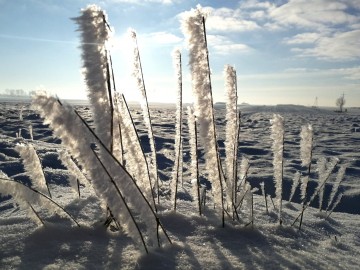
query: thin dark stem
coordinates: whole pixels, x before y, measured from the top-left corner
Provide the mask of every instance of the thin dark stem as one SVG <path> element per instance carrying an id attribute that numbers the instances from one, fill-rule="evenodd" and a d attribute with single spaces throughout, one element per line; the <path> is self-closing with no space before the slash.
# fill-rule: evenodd
<path id="1" fill-rule="evenodd" d="M 266 209 L 267 214 L 269 214 L 268 207 L 267 196 L 266 191 L 264 191 L 264 197 Z M 265 190 L 265 186 L 264 189 Z"/>
<path id="2" fill-rule="evenodd" d="M 199 170 L 198 155 L 197 153 L 198 149 L 198 145 L 197 128 L 197 122 L 195 119 L 194 124 L 195 148 L 195 156 L 194 158 L 196 162 L 196 180 L 197 188 L 198 200 L 199 214 L 201 217 L 202 213 L 200 189 L 200 185 Z"/>
<path id="3" fill-rule="evenodd" d="M 234 145 L 235 148 L 234 151 L 233 178 L 233 186 L 232 190 L 233 194 L 233 200 L 232 198 L 233 204 L 235 204 L 236 206 L 237 201 L 237 197 L 238 173 L 238 159 L 239 147 L 240 129 L 240 125 L 241 113 L 240 110 L 238 114 L 237 123 L 238 127 L 236 137 L 237 135 L 236 142 Z"/>
<path id="4" fill-rule="evenodd" d="M 81 197 L 80 190 L 80 183 L 78 178 L 76 178 L 77 183 L 77 187 L 79 198 Z"/>
<path id="5" fill-rule="evenodd" d="M 27 202 L 29 206 L 35 215 L 39 220 L 42 224 L 43 225 L 45 226 L 45 224 L 42 219 L 41 219 L 39 215 L 35 210 L 32 205 L 28 202 Z"/>
<path id="6" fill-rule="evenodd" d="M 281 192 L 280 196 L 279 211 L 279 223 L 281 226 L 282 222 L 282 187 L 283 183 L 284 167 L 284 157 L 283 159 L 284 153 L 284 151 L 285 135 L 283 132 L 282 143 L 282 149 L 281 166 Z"/>
<path id="7" fill-rule="evenodd" d="M 110 110 L 110 139 L 111 137 L 110 146 L 110 151 L 113 152 L 113 145 L 114 139 L 113 141 L 114 133 L 114 108 L 112 94 L 111 88 L 110 67 L 108 57 L 108 52 L 106 49 L 106 77 L 108 94 Z"/>

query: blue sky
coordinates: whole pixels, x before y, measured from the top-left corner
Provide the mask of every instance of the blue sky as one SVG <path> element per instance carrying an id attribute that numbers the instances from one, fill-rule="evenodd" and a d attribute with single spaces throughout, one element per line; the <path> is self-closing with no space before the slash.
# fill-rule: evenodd
<path id="1" fill-rule="evenodd" d="M 86 91 L 81 72 L 81 52 L 79 48 L 79 35 L 76 24 L 70 18 L 78 16 L 81 9 L 93 2 L 104 9 L 108 15 L 109 22 L 115 30 L 112 52 L 117 88 L 123 90 L 128 100 L 137 100 L 137 94 L 131 75 L 131 52 L 128 43 L 127 29 L 132 28 L 136 30 L 149 101 L 175 102 L 176 82 L 172 65 L 171 53 L 176 46 L 182 48 L 183 59 L 184 93 L 185 102 L 191 102 L 190 76 L 187 61 L 186 45 L 180 27 L 181 14 L 199 4 L 210 13 L 206 21 L 207 28 L 214 95 L 215 101 L 225 101 L 223 71 L 225 63 L 233 65 L 237 68 L 239 103 L 244 102 L 252 104 L 290 104 L 313 105 L 317 96 L 319 106 L 335 106 L 335 99 L 345 93 L 346 106 L 360 106 L 360 9 L 358 0 L 274 0 L 270 1 L 246 0 L 241 1 L 119 0 L 87 1 L 83 0 L 0 0 L 0 91 L 7 89 L 23 89 L 27 91 L 39 89 L 46 89 L 62 98 L 86 98 Z"/>

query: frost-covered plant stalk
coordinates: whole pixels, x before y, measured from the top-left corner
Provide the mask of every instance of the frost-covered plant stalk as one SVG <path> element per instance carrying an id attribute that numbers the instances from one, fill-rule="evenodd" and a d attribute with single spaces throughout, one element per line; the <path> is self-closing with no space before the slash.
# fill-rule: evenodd
<path id="1" fill-rule="evenodd" d="M 283 162 L 284 140 L 284 121 L 283 117 L 276 113 L 271 121 L 272 126 L 271 129 L 271 137 L 273 141 L 272 147 L 273 153 L 274 180 L 275 184 L 275 190 L 277 206 L 279 207 L 279 223 L 282 223 L 281 217 L 282 207 L 282 188 L 284 161 Z"/>
<path id="2" fill-rule="evenodd" d="M 303 204 L 305 203 L 307 194 L 307 188 L 311 170 L 312 153 L 313 143 L 313 129 L 311 125 L 304 125 L 301 129 L 300 138 L 301 136 L 300 149 L 301 165 L 307 168 L 306 174 L 305 175 L 301 180 L 301 187 L 300 185 L 301 193 L 301 197 Z"/>
<path id="3" fill-rule="evenodd" d="M 293 179 L 291 189 L 289 200 L 289 202 L 291 202 L 295 193 L 296 189 L 299 184 L 301 177 L 301 175 L 299 171 L 296 171 L 296 172 Z"/>
<path id="4" fill-rule="evenodd" d="M 85 182 L 91 184 L 81 171 L 69 154 L 64 150 L 61 151 L 59 151 L 59 157 L 61 161 L 65 166 L 69 170 L 73 177 L 70 177 L 70 185 L 73 189 L 73 190 L 77 192 L 80 198 L 80 182 L 85 183 Z"/>
<path id="5" fill-rule="evenodd" d="M 189 50 L 189 60 L 192 82 L 192 90 L 194 98 L 194 109 L 198 124 L 200 137 L 204 145 L 206 164 L 206 170 L 208 174 L 208 178 L 212 185 L 212 191 L 215 205 L 221 208 L 224 226 L 224 203 L 222 183 L 221 166 L 220 159 L 218 156 L 218 150 L 215 126 L 213 103 L 208 54 L 205 25 L 205 13 L 199 7 L 186 13 L 182 22 L 182 30 L 185 36 Z"/>
<path id="6" fill-rule="evenodd" d="M 112 124 L 110 99 L 108 86 L 107 69 L 108 61 L 107 56 L 106 45 L 110 36 L 109 28 L 105 21 L 107 14 L 96 5 L 90 5 L 81 11 L 81 16 L 74 18 L 75 22 L 78 24 L 81 38 L 81 44 L 83 68 L 83 73 L 88 92 L 88 98 L 90 102 L 97 134 L 110 150 L 112 147 L 111 128 Z"/>
<path id="7" fill-rule="evenodd" d="M 301 212 L 296 218 L 292 224 L 293 226 L 300 217 L 299 231 L 301 228 L 304 213 L 305 211 L 310 205 L 315 198 L 315 197 L 319 195 L 321 191 L 324 187 L 336 165 L 338 164 L 339 160 L 338 158 L 334 158 L 327 163 L 325 172 L 320 176 L 320 181 L 314 192 L 310 198 L 306 203 L 307 204 L 303 203 L 303 207 Z"/>
<path id="8" fill-rule="evenodd" d="M 29 128 L 30 141 L 31 140 L 35 139 L 33 137 L 33 129 L 31 123 L 28 128 Z"/>
<path id="9" fill-rule="evenodd" d="M 176 114 L 176 120 L 175 143 L 175 156 L 171 189 L 172 198 L 174 209 L 176 212 L 177 194 L 177 190 L 180 177 L 182 173 L 182 163 L 180 159 L 182 159 L 182 111 L 182 72 L 181 53 L 179 49 L 176 49 L 173 53 L 173 63 L 175 70 L 175 74 L 177 82 L 177 91 Z"/>
<path id="10" fill-rule="evenodd" d="M 329 197 L 328 201 L 328 205 L 326 209 L 327 212 L 328 210 L 333 203 L 335 206 L 334 202 L 335 196 L 338 191 L 340 185 L 344 178 L 345 173 L 347 166 L 347 164 L 345 164 L 341 166 L 337 174 L 337 175 L 336 179 L 332 187 L 330 196 Z"/>
<path id="11" fill-rule="evenodd" d="M 141 106 L 144 120 L 146 126 L 148 130 L 148 134 L 150 145 L 151 152 L 151 156 L 152 172 L 151 171 L 153 182 L 156 186 L 157 198 L 157 202 L 158 204 L 160 199 L 159 188 L 159 178 L 157 168 L 157 163 L 156 150 L 155 139 L 153 134 L 153 130 L 152 126 L 150 113 L 145 85 L 139 51 L 137 41 L 136 35 L 135 31 L 131 30 L 130 33 L 134 46 L 133 51 L 134 55 L 133 64 L 133 75 L 136 81 L 136 84 L 143 98 L 140 101 Z"/>
<path id="12" fill-rule="evenodd" d="M 232 205 L 236 203 L 235 201 L 236 185 L 236 169 L 238 150 L 238 127 L 237 94 L 237 85 L 236 72 L 235 68 L 226 64 L 224 72 L 225 77 L 226 99 L 226 129 L 225 150 L 226 160 L 225 158 L 226 172 L 226 188 L 227 192 L 226 196 L 228 205 L 228 207 L 232 207 Z"/>
<path id="13" fill-rule="evenodd" d="M 63 210 L 58 214 L 64 214 L 74 221 L 77 226 L 80 227 L 79 223 L 61 206 L 52 199 L 45 194 L 38 190 L 32 187 L 26 186 L 25 184 L 15 181 L 7 176 L 4 172 L 0 171 L 0 194 L 8 194 L 12 196 L 15 200 L 18 205 L 23 209 L 27 210 L 28 217 L 32 219 L 36 224 L 40 225 L 44 225 L 43 221 L 39 215 L 35 210 L 33 205 L 42 205 L 46 207 L 50 212 L 58 213 L 58 209 Z"/>
<path id="14" fill-rule="evenodd" d="M 199 170 L 198 166 L 197 143 L 197 124 L 192 110 L 191 107 L 187 107 L 188 118 L 189 140 L 191 161 L 190 168 L 192 187 L 192 196 L 193 198 L 197 198 L 197 203 L 199 211 L 199 215 L 203 214 L 202 213 L 200 187 Z"/>
<path id="15" fill-rule="evenodd" d="M 47 182 L 45 178 L 41 163 L 39 158 L 34 147 L 30 144 L 19 144 L 15 146 L 15 150 L 18 152 L 23 160 L 24 167 L 26 172 L 29 176 L 32 181 L 32 186 L 36 189 L 44 194 L 48 194 L 51 199 L 51 193 Z"/>
<path id="16" fill-rule="evenodd" d="M 143 149 L 132 117 L 128 106 L 124 96 L 122 95 L 115 95 L 116 104 L 115 109 L 115 114 L 119 121 L 119 125 L 121 125 L 122 133 L 123 155 L 124 165 L 130 173 L 135 179 L 137 183 L 143 192 L 148 201 L 152 203 L 152 207 L 156 212 L 157 210 L 154 197 L 152 193 L 153 191 L 150 174 L 148 161 L 147 160 Z"/>
<path id="17" fill-rule="evenodd" d="M 317 163 L 318 177 L 319 184 L 321 183 L 322 179 L 325 175 L 326 169 L 327 161 L 325 157 L 320 157 Z M 322 207 L 324 191 L 325 185 L 319 190 L 319 209 L 321 212 Z"/>
<path id="18" fill-rule="evenodd" d="M 263 182 L 261 182 L 260 185 L 262 193 L 262 194 L 264 197 L 265 204 L 266 208 L 266 212 L 267 214 L 269 213 L 268 209 L 267 196 L 265 189 L 265 183 Z"/>

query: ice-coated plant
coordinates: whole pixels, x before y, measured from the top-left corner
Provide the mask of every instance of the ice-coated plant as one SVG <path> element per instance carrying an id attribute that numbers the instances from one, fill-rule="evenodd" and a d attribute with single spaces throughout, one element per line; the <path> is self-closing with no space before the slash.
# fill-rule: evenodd
<path id="1" fill-rule="evenodd" d="M 205 14 L 199 5 L 197 8 L 185 13 L 182 22 L 182 30 L 185 36 L 187 45 L 189 50 L 189 64 L 190 68 L 192 89 L 194 100 L 194 113 L 197 119 L 201 141 L 204 146 L 206 159 L 205 165 L 208 179 L 212 185 L 212 192 L 215 206 L 221 210 L 222 214 L 222 223 L 224 227 L 224 209 L 223 180 L 222 169 L 218 149 L 215 125 L 213 102 L 211 80 L 205 24 Z"/>
<path id="2" fill-rule="evenodd" d="M 301 173 L 298 171 L 297 170 L 292 181 L 291 189 L 290 193 L 289 202 L 291 202 L 295 193 L 296 189 L 298 186 L 300 182 L 301 178 Z"/>
<path id="3" fill-rule="evenodd" d="M 74 191 L 78 193 L 79 199 L 81 195 L 80 190 L 80 183 L 87 183 L 91 185 L 91 184 L 80 169 L 79 168 L 69 154 L 65 150 L 61 150 L 60 152 L 59 150 L 59 157 L 64 166 L 68 169 L 71 174 L 71 176 L 69 179 L 70 185 L 73 189 Z"/>
<path id="4" fill-rule="evenodd" d="M 320 184 L 322 180 L 322 176 L 323 178 L 325 174 L 326 173 L 327 161 L 325 157 L 320 157 L 317 162 L 317 167 L 318 175 L 319 179 L 318 180 Z M 319 190 L 319 209 L 321 212 L 322 208 L 323 200 L 325 185 Z"/>
<path id="5" fill-rule="evenodd" d="M 283 151 L 284 153 L 284 118 L 278 114 L 275 114 L 271 121 L 272 126 L 271 127 L 271 137 L 273 141 L 272 147 L 273 153 L 274 180 L 275 185 L 276 203 L 278 207 L 279 211 L 279 215 L 278 216 L 280 225 L 282 222 L 281 216 L 282 208 L 282 185 L 284 170 Z"/>
<path id="6" fill-rule="evenodd" d="M 326 211 L 328 211 L 331 205 L 335 205 L 336 204 L 335 199 L 335 197 L 339 189 L 340 185 L 342 182 L 343 181 L 347 166 L 348 166 L 347 164 L 343 164 L 338 171 L 335 182 L 334 183 L 332 187 L 330 195 L 328 201 L 328 205 L 326 209 Z M 332 208 L 334 209 L 336 206 Z M 339 203 L 338 201 L 337 203 Z"/>
<path id="7" fill-rule="evenodd" d="M 225 78 L 226 100 L 226 130 L 225 149 L 226 181 L 225 180 L 226 187 L 226 196 L 228 207 L 233 207 L 236 203 L 235 199 L 236 195 L 237 177 L 237 167 L 238 159 L 237 161 L 238 151 L 238 126 L 239 124 L 237 104 L 237 83 L 236 72 L 235 68 L 229 65 L 226 65 L 224 71 Z"/>
<path id="8" fill-rule="evenodd" d="M 191 160 L 190 167 L 191 179 L 192 187 L 191 191 L 193 200 L 197 202 L 198 210 L 200 215 L 202 215 L 202 200 L 203 196 L 201 196 L 201 192 L 199 174 L 199 169 L 197 149 L 198 148 L 197 131 L 197 124 L 194 116 L 193 111 L 190 106 L 187 107 L 188 121 L 189 136 L 190 152 L 190 156 Z"/>
<path id="9" fill-rule="evenodd" d="M 111 98 L 109 94 L 107 72 L 108 57 L 107 54 L 107 46 L 110 36 L 110 30 L 106 22 L 105 24 L 107 15 L 102 9 L 95 5 L 90 5 L 81 11 L 81 15 L 73 19 L 77 24 L 79 28 L 81 43 L 83 69 L 83 73 L 87 88 L 87 93 L 88 99 L 91 105 L 95 125 L 98 127 L 97 134 L 110 150 L 112 147 L 112 140 L 111 136 L 112 132 L 111 106 L 110 102 Z"/>
<path id="10" fill-rule="evenodd" d="M 312 153 L 313 147 L 313 129 L 311 125 L 305 125 L 303 126 L 302 126 L 300 135 L 301 139 L 300 144 L 300 152 L 301 162 L 302 166 L 307 168 L 306 174 L 301 178 L 301 184 L 300 188 L 301 192 L 301 199 L 305 204 L 307 193 L 307 188 L 311 170 Z"/>
<path id="11" fill-rule="evenodd" d="M 149 202 L 151 202 L 153 209 L 157 212 L 157 208 L 155 203 L 155 199 L 153 195 L 153 189 L 150 172 L 148 160 L 146 158 L 144 150 L 141 144 L 140 139 L 128 106 L 126 101 L 124 95 L 115 95 L 116 104 L 115 109 L 115 114 L 118 119 L 119 123 L 119 130 L 121 130 L 122 138 L 122 147 L 123 151 L 122 156 L 123 164 L 124 166 L 134 178 L 139 186 L 143 191 L 145 196 Z"/>
<path id="12" fill-rule="evenodd" d="M 181 53 L 179 49 L 175 49 L 173 52 L 173 63 L 175 71 L 175 75 L 177 84 L 176 121 L 175 126 L 176 124 L 175 137 L 175 155 L 173 171 L 172 175 L 171 192 L 174 209 L 176 212 L 177 194 L 178 184 L 182 174 L 182 131 L 182 111 L 183 107 L 182 102 L 182 70 Z"/>
<path id="13" fill-rule="evenodd" d="M 130 30 L 130 35 L 132 39 L 133 43 L 133 72 L 132 74 L 135 79 L 137 87 L 140 92 L 142 97 L 140 103 L 142 109 L 143 117 L 145 124 L 148 130 L 148 136 L 150 145 L 151 153 L 151 160 L 150 164 L 152 164 L 151 171 L 153 186 L 155 186 L 157 195 L 157 202 L 158 204 L 160 199 L 159 188 L 159 180 L 157 162 L 156 151 L 156 147 L 151 120 L 150 112 L 148 102 L 143 73 L 140 56 L 139 50 L 137 42 L 136 32 L 134 30 Z"/>
<path id="14" fill-rule="evenodd" d="M 34 207 L 39 206 L 43 206 L 51 212 L 60 214 L 61 215 L 65 215 L 71 219 L 79 228 L 80 225 L 71 214 L 51 198 L 45 194 L 33 187 L 28 186 L 20 182 L 18 182 L 8 177 L 5 173 L 0 170 L 0 194 L 7 194 L 12 195 L 19 207 L 27 211 L 28 217 L 34 221 L 38 225 L 46 225 Z"/>
<path id="15" fill-rule="evenodd" d="M 25 170 L 28 175 L 32 180 L 32 186 L 36 189 L 44 194 L 48 194 L 51 199 L 51 193 L 43 171 L 41 163 L 36 151 L 31 144 L 19 144 L 14 148 L 20 155 L 23 161 L 24 166 Z"/>

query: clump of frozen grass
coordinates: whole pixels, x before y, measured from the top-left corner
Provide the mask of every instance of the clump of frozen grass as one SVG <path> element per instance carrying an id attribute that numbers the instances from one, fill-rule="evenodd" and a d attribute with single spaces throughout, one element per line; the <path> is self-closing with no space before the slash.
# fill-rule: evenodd
<path id="1" fill-rule="evenodd" d="M 284 143 L 284 121 L 283 117 L 276 113 L 271 121 L 272 126 L 271 127 L 271 137 L 273 141 L 272 148 L 273 152 L 273 156 L 274 178 L 275 186 L 276 202 L 279 209 L 279 223 L 282 223 L 281 217 L 282 205 L 282 189 L 283 173 L 284 163 L 283 159 Z"/>
<path id="2" fill-rule="evenodd" d="M 159 237 L 158 233 L 159 221 L 148 202 L 130 174 L 125 169 L 114 157 L 89 126 L 85 126 L 86 122 L 84 122 L 72 107 L 60 103 L 54 98 L 42 95 L 38 95 L 33 100 L 33 107 L 39 111 L 41 116 L 45 118 L 45 122 L 51 126 L 55 135 L 61 139 L 63 144 L 70 150 L 72 155 L 76 158 L 89 175 L 93 186 L 96 193 L 99 197 L 110 210 L 118 222 L 120 222 L 124 231 L 138 243 L 142 244 L 147 252 L 147 246 L 152 246 L 158 241 Z M 143 234 L 134 218 L 134 211 L 146 222 L 143 228 L 148 236 L 146 243 Z M 98 147 L 103 148 L 104 153 L 102 158 L 93 150 L 93 143 L 99 143 Z M 83 134 L 79 138 L 78 134 Z"/>

